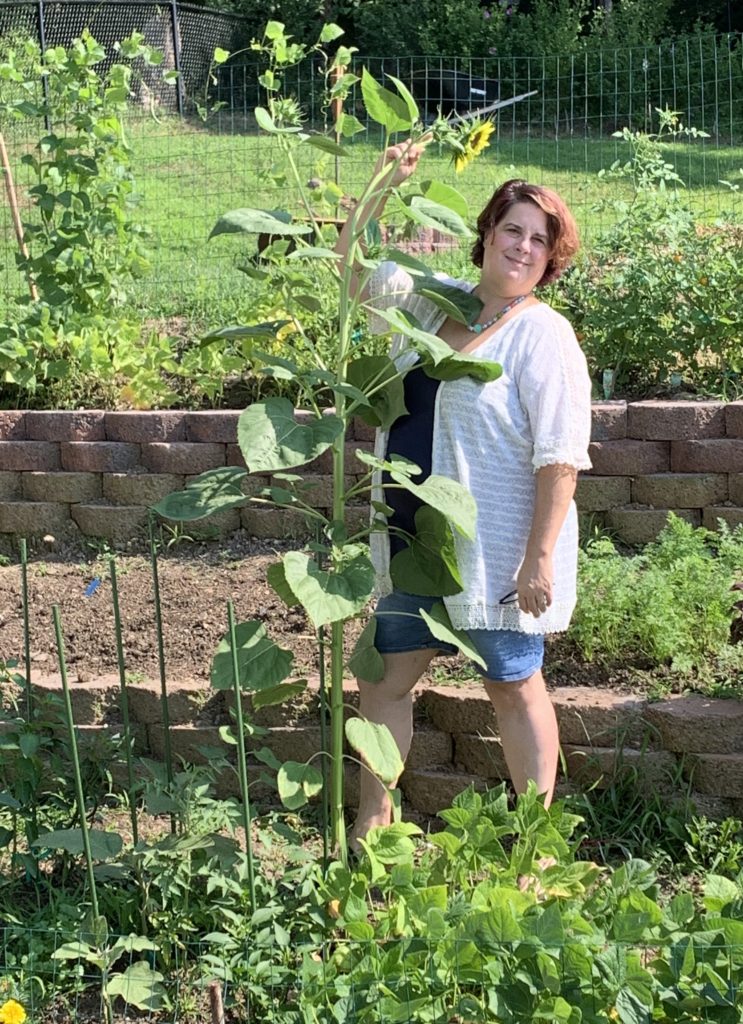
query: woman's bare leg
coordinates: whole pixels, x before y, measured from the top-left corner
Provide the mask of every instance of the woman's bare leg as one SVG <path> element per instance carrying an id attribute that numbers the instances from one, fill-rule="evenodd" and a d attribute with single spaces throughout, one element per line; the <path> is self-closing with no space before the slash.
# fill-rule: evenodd
<path id="1" fill-rule="evenodd" d="M 558 728 L 556 716 L 540 670 L 531 676 L 516 682 L 504 682 L 485 680 L 485 689 L 496 711 L 504 754 L 516 793 L 524 792 L 530 779 L 535 781 L 539 794 L 545 794 L 545 806 L 551 802 L 555 786 L 559 748 Z"/>
<path id="2" fill-rule="evenodd" d="M 395 739 L 403 762 L 409 753 L 413 732 L 413 689 L 437 651 L 425 650 L 383 655 L 386 674 L 380 682 L 373 683 L 357 680 L 360 696 L 360 714 L 372 722 L 386 725 Z M 371 827 L 389 824 L 391 817 L 391 803 L 385 790 L 376 777 L 363 767 L 360 776 L 360 795 L 358 815 L 351 836 L 351 842 L 365 836 Z"/>

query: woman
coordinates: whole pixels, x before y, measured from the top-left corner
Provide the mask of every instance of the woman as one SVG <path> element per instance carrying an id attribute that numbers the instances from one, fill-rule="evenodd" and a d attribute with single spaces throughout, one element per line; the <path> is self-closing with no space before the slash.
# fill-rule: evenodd
<path id="1" fill-rule="evenodd" d="M 502 377 L 486 384 L 469 377 L 437 384 L 416 368 L 405 376 L 407 415 L 394 424 L 388 437 L 378 437 L 377 453 L 404 454 L 424 470 L 459 480 L 475 497 L 478 514 L 475 540 L 456 537 L 457 558 L 464 585 L 462 592 L 443 599 L 455 628 L 465 630 L 486 664 L 483 683 L 497 715 L 504 754 L 516 792 L 523 792 L 531 779 L 549 803 L 553 794 L 558 758 L 558 728 L 542 674 L 545 633 L 566 630 L 575 604 L 578 530 L 573 498 L 578 470 L 590 468 L 588 456 L 591 387 L 584 357 L 569 323 L 534 295 L 534 289 L 557 278 L 578 249 L 577 225 L 563 201 L 551 190 L 511 180 L 498 189 L 479 217 L 471 261 L 481 271 L 476 285 L 444 279 L 477 295 L 483 306 L 477 322 L 465 325 L 449 318 L 425 298 L 413 292 L 411 276 L 392 263 L 381 264 L 369 284 L 371 307 L 400 306 L 415 314 L 424 329 L 439 336 L 456 351 L 502 364 Z M 382 682 L 359 681 L 361 715 L 389 727 L 405 760 L 412 740 L 412 691 L 436 652 L 451 649 L 434 638 L 417 612 L 439 600 L 391 591 L 388 560 L 400 545 L 396 529 L 412 532 L 415 510 L 404 491 L 388 488 L 383 499 L 395 509 L 390 518 L 391 535 L 373 534 L 379 593 L 375 645 L 384 658 L 385 672 Z M 362 770 L 360 804 L 353 839 L 362 838 L 371 827 L 389 823 L 391 806 L 383 786 L 368 772 Z M 422 150 L 406 143 L 388 149 L 377 169 L 391 162 L 389 185 L 398 185 L 414 172 Z M 398 366 L 414 364 L 416 357 L 399 337 L 392 347 Z M 347 244 L 342 231 L 339 251 Z"/>

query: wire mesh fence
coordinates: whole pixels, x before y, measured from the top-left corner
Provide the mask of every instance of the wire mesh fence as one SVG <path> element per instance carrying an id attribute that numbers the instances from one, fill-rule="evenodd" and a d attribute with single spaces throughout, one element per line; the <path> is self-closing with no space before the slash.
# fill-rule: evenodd
<path id="1" fill-rule="evenodd" d="M 426 175 L 455 185 L 468 199 L 473 217 L 500 181 L 516 175 L 559 189 L 574 209 L 587 245 L 613 219 L 603 202 L 616 196 L 621 185 L 598 177 L 598 171 L 630 156 L 625 145 L 611 134 L 624 126 L 652 132 L 658 125 L 656 108 L 678 110 L 684 123 L 706 132 L 710 137 L 667 145 L 664 155 L 684 183 L 686 197 L 701 219 L 740 217 L 743 176 L 743 37 L 705 35 L 652 47 L 588 51 L 578 56 L 510 57 L 355 57 L 351 71 L 366 65 L 378 80 L 391 73 L 410 86 L 427 121 L 439 109 L 472 109 L 494 100 L 528 93 L 526 99 L 498 111 L 490 149 L 466 174 L 457 177 L 447 160 L 429 148 Z M 259 136 L 252 110 L 262 101 L 245 23 L 237 16 L 184 4 L 156 4 L 148 0 L 114 0 L 103 5 L 91 0 L 5 2 L 0 0 L 0 63 L 9 47 L 30 36 L 46 47 L 67 44 L 87 26 L 113 59 L 113 43 L 136 30 L 165 54 L 162 67 L 137 75 L 127 132 L 134 154 L 133 169 L 141 201 L 137 217 L 149 232 L 152 267 L 136 298 L 145 315 L 175 317 L 196 312 L 215 324 L 246 283 L 238 267 L 255 250 L 240 240 L 222 238 L 207 244 L 209 231 L 221 213 L 239 206 L 298 209 L 297 191 L 282 180 L 273 139 Z M 356 138 L 336 171 L 332 158 L 307 154 L 299 169 L 306 178 L 336 178 L 347 196 L 356 195 L 372 165 L 380 137 L 374 124 Z M 24 220 L 37 216 L 26 191 L 33 183 L 32 170 L 20 162 L 39 140 L 39 125 L 2 121 Z M 0 204 L 0 312 L 24 294 L 27 286 L 15 266 L 16 244 L 8 205 Z M 286 74 L 286 89 L 307 108 L 312 125 L 322 127 L 328 119 L 318 62 L 307 61 Z M 466 253 L 450 249 L 439 258 L 442 268 L 455 272 L 466 260 Z M 217 46 L 236 55 L 216 71 L 216 85 L 210 78 L 211 59 Z M 163 69 L 179 71 L 177 85 L 162 85 Z M 350 94 L 346 109 L 363 115 L 356 93 Z M 206 105 L 214 112 L 204 122 L 196 108 Z"/>
<path id="2" fill-rule="evenodd" d="M 172 1024 L 263 1021 L 291 1024 L 299 1020 L 366 1022 L 370 1024 L 417 1024 L 428 1020 L 514 1021 L 551 1020 L 727 1022 L 739 1020 L 743 1005 L 740 981 L 743 945 L 726 942 L 721 933 L 684 934 L 677 939 L 632 944 L 608 939 L 598 948 L 581 939 L 500 941 L 482 937 L 479 949 L 472 937 L 440 941 L 420 936 L 367 941 L 336 938 L 313 944 L 285 945 L 254 936 L 237 940 L 219 932 L 202 941 L 172 941 L 164 948 L 106 956 L 116 943 L 131 945 L 131 937 L 110 935 L 105 950 L 90 944 L 90 934 L 2 929 L 3 962 L 0 966 L 0 1003 L 10 998 L 22 1005 L 32 1024 L 88 1024 L 132 1020 Z M 37 955 L 45 950 L 46 963 Z"/>

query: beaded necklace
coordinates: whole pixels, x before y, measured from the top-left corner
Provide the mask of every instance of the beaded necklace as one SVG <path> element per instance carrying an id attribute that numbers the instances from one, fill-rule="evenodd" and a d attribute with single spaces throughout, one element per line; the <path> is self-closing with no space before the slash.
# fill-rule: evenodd
<path id="1" fill-rule="evenodd" d="M 526 299 L 528 295 L 522 295 L 517 297 L 500 310 L 495 316 L 483 323 L 466 324 L 466 329 L 470 332 L 478 335 L 496 323 L 515 307 Z"/>

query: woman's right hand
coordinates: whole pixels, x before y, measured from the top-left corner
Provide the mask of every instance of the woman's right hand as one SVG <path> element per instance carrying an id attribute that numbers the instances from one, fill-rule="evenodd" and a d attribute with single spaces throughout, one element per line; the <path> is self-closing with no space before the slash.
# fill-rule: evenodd
<path id="1" fill-rule="evenodd" d="M 389 146 L 379 158 L 374 170 L 375 177 L 385 166 L 390 165 L 390 177 L 385 183 L 387 187 L 397 187 L 405 181 L 413 174 L 424 151 L 424 147 L 414 143 L 409 139 L 404 142 Z"/>

